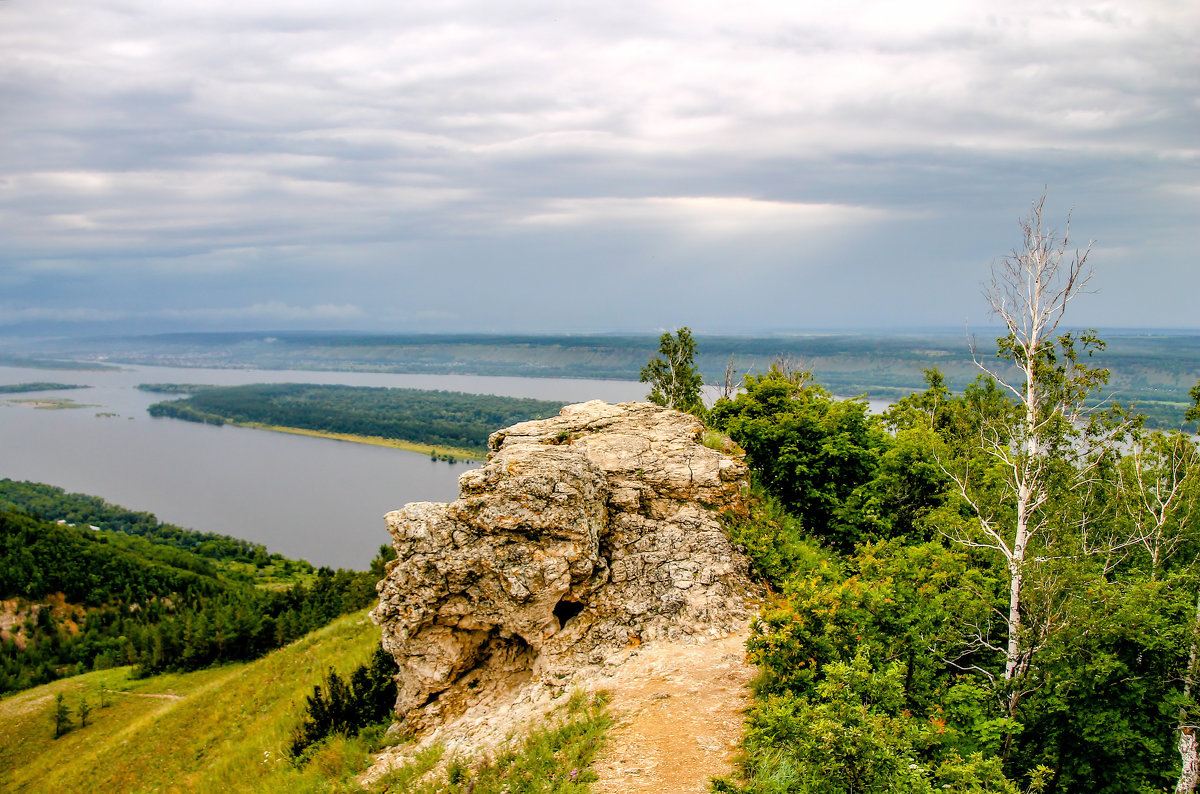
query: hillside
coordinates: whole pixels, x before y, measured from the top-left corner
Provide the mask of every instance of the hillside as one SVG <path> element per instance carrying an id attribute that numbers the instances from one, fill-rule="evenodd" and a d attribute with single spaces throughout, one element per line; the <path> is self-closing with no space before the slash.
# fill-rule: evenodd
<path id="1" fill-rule="evenodd" d="M 165 791 L 296 793 L 337 791 L 408 792 L 412 794 L 496 794 L 519 791 L 585 794 L 596 777 L 589 771 L 608 725 L 602 698 L 589 705 L 585 698 L 573 697 L 532 734 L 486 764 L 467 757 L 446 757 L 438 746 L 420 755 L 414 764 L 361 787 L 355 777 L 367 767 L 370 753 L 404 737 L 383 738 L 381 724 L 355 737 L 334 736 L 298 762 L 287 754 L 294 728 L 302 718 L 306 700 L 331 668 L 344 678 L 379 646 L 379 632 L 362 611 L 345 617 L 260 660 L 192 673 L 134 679 L 129 667 L 103 671 L 53 683 L 0 700 L 0 770 L 0 792 L 85 792 L 89 794 Z M 55 740 L 53 709 L 58 694 L 72 710 L 74 729 Z M 78 727 L 77 711 L 82 698 L 92 705 L 87 727 Z"/>
<path id="2" fill-rule="evenodd" d="M 200 669 L 209 665 L 256 658 L 375 600 L 374 586 L 388 555 L 383 551 L 369 572 L 314 570 L 307 563 L 267 554 L 262 547 L 223 536 L 199 533 L 159 522 L 152 514 L 130 511 L 84 494 L 69 494 L 48 484 L 0 480 L 0 635 L 0 692 L 23 689 L 57 679 L 125 664 L 136 664 L 139 674 Z M 37 515 L 62 516 L 53 522 L 41 520 Z"/>
<path id="3" fill-rule="evenodd" d="M 298 720 L 306 696 L 331 666 L 343 676 L 366 659 L 378 643 L 378 631 L 362 611 L 345 617 L 253 663 L 229 665 L 191 673 L 163 675 L 138 680 L 126 666 L 61 680 L 0 700 L 0 768 L 6 769 L 0 790 L 16 792 L 104 792 L 165 791 L 177 787 L 201 791 L 301 791 L 317 789 L 326 779 L 322 770 L 294 770 L 285 755 L 291 729 Z M 59 692 L 75 713 L 82 697 L 94 706 L 88 724 L 54 740 L 53 701 Z M 100 688 L 107 690 L 108 707 L 100 708 Z"/>

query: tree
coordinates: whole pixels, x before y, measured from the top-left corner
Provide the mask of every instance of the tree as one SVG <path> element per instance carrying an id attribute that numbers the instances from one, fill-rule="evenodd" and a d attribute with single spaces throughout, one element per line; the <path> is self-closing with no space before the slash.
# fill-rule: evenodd
<path id="1" fill-rule="evenodd" d="M 1021 223 L 1022 245 L 992 267 L 992 278 L 984 293 L 1008 333 L 998 339 L 998 358 L 1011 362 L 1020 380 L 980 360 L 972 348 L 974 361 L 1009 397 L 1013 410 L 997 410 L 978 418 L 979 438 L 984 454 L 983 463 L 958 461 L 944 468 L 974 515 L 972 530 L 953 533 L 952 539 L 966 546 L 999 553 L 1008 577 L 1008 603 L 1003 615 L 1005 637 L 1000 645 L 980 632 L 978 645 L 1001 652 L 1004 664 L 1002 689 L 1008 718 L 1014 718 L 1035 653 L 1054 626 L 1047 612 L 1036 626 L 1026 622 L 1028 579 L 1044 561 L 1055 556 L 1051 549 L 1072 522 L 1083 523 L 1078 511 L 1067 510 L 1065 503 L 1121 428 L 1092 423 L 1098 407 L 1090 398 L 1107 381 L 1108 371 L 1088 365 L 1087 357 L 1104 346 L 1093 331 L 1058 333 L 1068 305 L 1084 290 L 1093 273 L 1086 265 L 1091 246 L 1068 257 L 1069 230 L 1060 236 L 1044 224 L 1044 192 Z"/>
<path id="2" fill-rule="evenodd" d="M 1195 791 L 1200 780 L 1200 738 L 1197 734 L 1200 729 L 1194 722 L 1188 708 L 1192 703 L 1193 690 L 1196 684 L 1198 657 L 1200 653 L 1200 594 L 1198 594 L 1187 665 L 1183 678 L 1183 704 L 1179 716 L 1177 748 L 1181 758 L 1181 772 L 1176 788 L 1176 794 L 1189 794 Z M 1178 442 L 1186 443 L 1187 455 L 1186 473 L 1183 478 L 1179 478 L 1175 464 L 1178 459 L 1173 453 L 1169 459 L 1168 474 L 1164 478 L 1171 487 L 1179 480 L 1192 476 L 1197 470 L 1195 446 L 1181 434 L 1177 434 Z M 1193 403 L 1186 413 L 1185 422 L 1200 421 L 1200 381 L 1190 392 Z M 1168 488 L 1165 501 L 1161 495 L 1164 489 L 1160 487 L 1153 492 L 1154 502 L 1150 503 L 1153 507 L 1164 506 L 1171 508 L 1170 501 L 1175 497 L 1175 488 Z M 1189 518 L 1195 501 L 1180 500 L 1185 502 Z M 1156 524 L 1166 523 L 1158 521 L 1158 513 L 1150 510 Z M 1152 538 L 1158 533 L 1148 533 Z M 1195 499 L 1195 490 L 1190 495 Z"/>
<path id="3" fill-rule="evenodd" d="M 64 694 L 60 692 L 55 697 L 55 703 L 53 711 L 53 717 L 55 725 L 55 738 L 59 738 L 71 729 L 70 719 L 71 715 L 71 711 L 65 702 Z"/>
<path id="4" fill-rule="evenodd" d="M 731 400 L 719 399 L 708 414 L 709 423 L 726 433 L 745 450 L 747 460 L 758 481 L 812 532 L 827 538 L 846 552 L 856 543 L 877 533 L 867 520 L 869 512 L 851 496 L 875 476 L 880 452 L 886 441 L 877 424 L 871 420 L 865 400 L 836 400 L 816 384 L 807 384 L 808 372 L 786 373 L 774 366 L 766 373 L 746 377 L 744 391 Z"/>
<path id="5" fill-rule="evenodd" d="M 704 412 L 701 398 L 702 378 L 694 364 L 696 345 L 690 329 L 685 326 L 674 333 L 666 332 L 660 338 L 658 355 L 650 360 L 641 370 L 640 381 L 650 383 L 652 388 L 647 400 L 655 404 L 695 414 Z"/>

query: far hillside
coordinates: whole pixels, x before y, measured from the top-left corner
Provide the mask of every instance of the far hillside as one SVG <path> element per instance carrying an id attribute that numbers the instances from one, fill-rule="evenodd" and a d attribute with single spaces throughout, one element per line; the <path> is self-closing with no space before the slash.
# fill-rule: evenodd
<path id="1" fill-rule="evenodd" d="M 133 664 L 138 675 L 202 669 L 211 665 L 256 658 L 375 600 L 375 585 L 393 551 L 384 546 L 368 572 L 314 568 L 306 562 L 266 553 L 262 547 L 225 536 L 198 533 L 158 522 L 154 517 L 44 484 L 0 480 L 0 685 L 0 694 L 83 673 Z"/>
<path id="2" fill-rule="evenodd" d="M 657 334 L 601 335 L 395 334 L 266 332 L 186 333 L 99 339 L 69 339 L 41 343 L 46 355 L 176 366 L 408 373 L 494 375 L 638 380 L 642 367 L 658 348 Z M 736 378 L 747 372 L 765 373 L 778 360 L 812 370 L 815 379 L 836 394 L 894 400 L 925 388 L 924 370 L 937 366 L 954 392 L 961 391 L 981 373 L 971 358 L 972 339 L 988 366 L 999 366 L 993 355 L 998 330 L 982 326 L 948 331 L 791 333 L 767 336 L 697 335 L 696 365 L 709 384 L 721 385 L 731 361 Z M 1112 370 L 1107 395 L 1126 403 L 1132 402 L 1157 425 L 1177 429 L 1189 401 L 1187 394 L 1200 370 L 1200 332 L 1143 331 L 1124 329 L 1100 329 L 1099 336 L 1108 345 L 1094 363 Z"/>

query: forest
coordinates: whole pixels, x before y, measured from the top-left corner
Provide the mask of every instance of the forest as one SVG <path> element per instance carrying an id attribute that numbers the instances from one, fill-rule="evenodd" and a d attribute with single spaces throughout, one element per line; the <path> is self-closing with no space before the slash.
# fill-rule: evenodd
<path id="1" fill-rule="evenodd" d="M 701 379 L 694 362 L 697 341 L 686 327 L 661 336 L 657 355 L 640 372 L 654 402 L 694 413 L 743 449 L 754 479 L 750 515 L 728 517 L 730 537 L 745 549 L 772 592 L 751 628 L 746 652 L 761 669 L 744 739 L 740 775 L 715 782 L 715 791 L 744 794 L 848 794 L 860 792 L 1194 793 L 1200 773 L 1198 679 L 1200 653 L 1200 452 L 1191 433 L 1147 429 L 1144 415 L 1106 397 L 1105 343 L 1095 331 L 1066 327 L 1067 308 L 1090 281 L 1085 252 L 1069 257 L 1066 240 L 1045 232 L 1037 206 L 1023 228 L 1024 246 L 997 264 L 985 293 L 1005 326 L 990 353 L 972 352 L 979 376 L 957 393 L 937 367 L 925 370 L 925 387 L 873 416 L 863 399 L 837 399 L 783 357 L 766 372 L 749 375 L 707 409 L 699 400 Z M 1187 421 L 1200 418 L 1200 386 L 1193 368 Z"/>
<path id="2" fill-rule="evenodd" d="M 743 781 L 720 783 L 718 791 L 763 794 L 767 792 L 1144 792 L 1168 790 L 1180 777 L 1181 747 L 1187 760 L 1197 712 L 1194 688 L 1197 645 L 1200 472 L 1193 438 L 1145 431 L 1114 416 L 1089 425 L 1058 424 L 1035 470 L 1018 405 L 987 377 L 952 396 L 934 371 L 927 390 L 900 401 L 882 417 L 870 416 L 863 401 L 835 399 L 800 373 L 774 371 L 748 379 L 744 393 L 716 404 L 706 418 L 744 448 L 757 484 L 750 517 L 730 521 L 731 537 L 745 548 L 774 593 L 754 624 L 747 651 L 762 670 L 747 727 Z M 1113 441 L 1118 428 L 1124 440 L 1083 454 L 1084 435 Z"/>
<path id="3" fill-rule="evenodd" d="M 204 387 L 184 399 L 155 403 L 148 408 L 151 415 L 217 424 L 227 422 L 250 423 L 399 440 L 466 450 L 483 454 L 490 432 L 523 421 L 556 415 L 564 403 L 531 399 L 427 390 L 303 384 L 254 384 L 241 386 Z M 167 387 L 159 383 L 152 388 L 161 392 Z"/>
<path id="4" fill-rule="evenodd" d="M 52 486 L 0 480 L 0 594 L 7 626 L 0 633 L 0 693 L 23 689 L 70 675 L 122 665 L 135 665 L 135 675 L 190 670 L 230 661 L 252 659 L 292 641 L 346 613 L 371 605 L 386 562 L 395 552 L 383 546 L 368 572 L 314 568 L 306 562 L 269 554 L 257 544 L 161 524 L 151 514 L 132 512 L 94 497 L 66 493 Z M 43 520 L 30 512 L 73 519 L 79 526 Z M 266 587 L 249 570 L 274 569 Z"/>
<path id="5" fill-rule="evenodd" d="M 57 486 L 5 478 L 0 480 L 0 510 L 14 510 L 51 521 L 61 521 L 72 525 L 97 526 L 102 529 L 147 539 L 156 547 L 173 547 L 213 561 L 246 563 L 260 569 L 269 564 L 294 566 L 296 570 L 312 570 L 305 561 L 291 561 L 279 554 L 270 554 L 263 545 L 221 534 L 195 531 L 159 521 L 152 513 L 132 510 L 109 503 L 99 497 L 68 492 Z M 234 569 L 224 565 L 224 572 L 231 576 Z"/>

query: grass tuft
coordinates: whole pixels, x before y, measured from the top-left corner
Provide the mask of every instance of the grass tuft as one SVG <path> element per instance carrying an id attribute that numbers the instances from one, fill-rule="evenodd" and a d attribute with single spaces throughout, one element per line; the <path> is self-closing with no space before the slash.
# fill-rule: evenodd
<path id="1" fill-rule="evenodd" d="M 590 768 L 602 746 L 611 721 L 607 712 L 608 694 L 600 693 L 590 700 L 582 692 L 576 692 L 557 714 L 548 718 L 549 726 L 532 732 L 519 744 L 489 761 L 461 758 L 452 758 L 442 775 L 430 775 L 442 754 L 435 748 L 408 765 L 381 778 L 370 790 L 379 794 L 587 794 L 597 778 Z"/>

